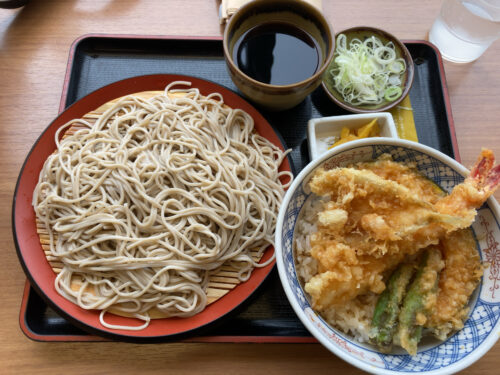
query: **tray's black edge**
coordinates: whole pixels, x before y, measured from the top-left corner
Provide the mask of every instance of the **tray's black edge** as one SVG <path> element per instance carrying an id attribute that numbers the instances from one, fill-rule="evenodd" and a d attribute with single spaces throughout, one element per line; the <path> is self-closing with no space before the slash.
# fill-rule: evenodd
<path id="1" fill-rule="evenodd" d="M 81 335 L 68 335 L 60 334 L 48 335 L 40 334 L 31 329 L 26 319 L 27 305 L 30 293 L 34 292 L 34 290 L 30 291 L 31 285 L 29 281 L 30 280 L 26 280 L 21 303 L 19 322 L 21 329 L 25 336 L 34 341 L 41 342 L 52 342 L 93 341 L 102 341 L 106 340 L 98 336 L 88 335 L 89 334 Z"/>
<path id="2" fill-rule="evenodd" d="M 59 108 L 59 113 L 65 110 L 67 103 L 67 96 L 69 85 L 71 81 L 74 62 L 74 56 L 79 45 L 86 40 L 92 38 L 121 39 L 143 39 L 166 40 L 188 40 L 211 41 L 218 40 L 222 41 L 222 36 L 199 36 L 165 35 L 153 35 L 131 34 L 111 34 L 89 33 L 81 36 L 74 40 L 70 47 L 66 72 L 65 75 Z"/>
<path id="3" fill-rule="evenodd" d="M 223 323 L 219 320 L 215 321 L 200 328 L 195 329 L 195 332 L 202 335 L 196 336 L 192 336 L 189 331 L 187 333 L 166 338 L 163 336 L 142 339 L 123 337 L 118 338 L 106 335 L 101 336 L 92 334 L 41 334 L 32 330 L 27 322 L 26 315 L 28 298 L 30 293 L 40 293 L 34 289 L 30 290 L 32 287 L 28 280 L 26 280 L 23 298 L 20 311 L 19 322 L 21 329 L 25 336 L 34 341 L 41 342 L 107 342 L 111 341 L 116 342 L 145 343 L 153 344 L 156 343 L 181 342 L 190 343 L 317 343 L 317 341 L 312 335 L 297 336 L 257 335 L 253 336 L 237 335 L 203 335 L 203 332 L 211 330 Z M 248 303 L 255 294 L 226 314 L 228 315 L 236 313 Z M 79 324 L 75 323 L 72 319 L 62 315 L 70 323 L 81 329 Z M 44 299 L 48 306 L 51 303 Z"/>
<path id="4" fill-rule="evenodd" d="M 445 111 L 448 124 L 448 128 L 450 132 L 450 136 L 452 144 L 453 156 L 458 162 L 461 162 L 461 159 L 459 151 L 454 122 L 448 88 L 445 73 L 444 63 L 440 52 L 438 48 L 432 43 L 426 40 L 402 40 L 402 43 L 423 44 L 431 48 L 436 56 L 436 60 L 438 64 L 439 74 L 441 86 L 443 93 L 443 100 L 445 104 Z"/>
<path id="5" fill-rule="evenodd" d="M 78 37 L 71 45 L 68 58 L 68 62 L 63 84 L 63 88 L 60 101 L 59 112 L 63 112 L 66 107 L 68 90 L 71 80 L 73 70 L 74 58 L 77 49 L 80 43 L 90 38 L 103 38 L 112 39 L 116 38 L 125 39 L 146 39 L 169 40 L 222 40 L 222 36 L 209 36 L 205 37 L 193 36 L 169 35 L 113 34 L 88 33 Z M 32 340 L 41 342 L 82 341 L 106 341 L 108 340 L 99 336 L 89 335 L 41 335 L 32 331 L 26 323 L 25 317 L 27 300 L 30 288 L 30 284 L 27 280 L 24 290 L 19 320 L 21 329 L 26 336 Z M 205 337 L 197 337 L 183 340 L 183 342 L 282 342 L 299 343 L 318 342 L 312 337 L 302 336 L 298 337 L 292 336 L 207 336 Z M 454 124 L 442 57 L 438 49 L 431 43 L 425 40 L 402 40 L 403 43 L 420 44 L 424 44 L 430 47 L 435 53 L 438 64 L 448 125 L 449 126 L 454 156 L 458 162 L 460 159 L 456 137 Z M 293 162 L 291 162 L 292 171 L 294 169 Z M 280 136 L 282 144 L 285 144 Z"/>

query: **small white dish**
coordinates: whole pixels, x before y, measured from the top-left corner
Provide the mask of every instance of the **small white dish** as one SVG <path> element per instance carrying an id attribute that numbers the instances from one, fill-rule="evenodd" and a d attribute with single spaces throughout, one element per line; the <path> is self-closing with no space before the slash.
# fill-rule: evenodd
<path id="1" fill-rule="evenodd" d="M 378 112 L 380 113 L 358 114 L 326 117 L 320 118 L 315 118 L 308 121 L 308 135 L 309 155 L 311 161 L 316 159 L 329 149 L 327 148 L 340 138 L 341 129 L 344 127 L 351 129 L 355 129 L 367 124 L 374 119 L 376 119 L 380 128 L 380 136 L 388 138 L 399 138 L 395 124 L 391 113 L 387 112 Z"/>

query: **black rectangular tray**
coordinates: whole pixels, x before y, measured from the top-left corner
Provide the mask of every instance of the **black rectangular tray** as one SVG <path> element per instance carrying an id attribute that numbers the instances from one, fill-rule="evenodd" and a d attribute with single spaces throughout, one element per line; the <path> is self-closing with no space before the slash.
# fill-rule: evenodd
<path id="1" fill-rule="evenodd" d="M 223 56 L 222 41 L 220 37 L 199 39 L 175 37 L 105 35 L 86 35 L 76 40 L 71 49 L 61 102 L 61 111 L 84 96 L 103 86 L 129 77 L 151 74 L 181 74 L 206 79 L 238 92 L 227 72 Z M 276 268 L 249 300 L 223 321 L 225 325 L 216 325 L 189 341 L 232 342 L 311 342 L 315 341 L 296 316 L 282 289 Z M 410 95 L 419 142 L 442 151 L 452 157 L 459 159 L 442 61 L 438 52 L 430 43 L 423 41 L 405 41 L 415 63 L 415 76 Z M 257 107 L 283 139 L 287 147 L 293 149 L 291 156 L 294 173 L 298 173 L 309 161 L 307 145 L 307 122 L 311 118 L 345 114 L 344 110 L 334 105 L 320 87 L 297 106 L 289 110 L 280 112 L 268 112 Z M 71 325 L 49 308 L 27 283 L 21 307 L 20 324 L 23 331 L 30 338 L 40 341 L 77 341 L 102 340 Z"/>

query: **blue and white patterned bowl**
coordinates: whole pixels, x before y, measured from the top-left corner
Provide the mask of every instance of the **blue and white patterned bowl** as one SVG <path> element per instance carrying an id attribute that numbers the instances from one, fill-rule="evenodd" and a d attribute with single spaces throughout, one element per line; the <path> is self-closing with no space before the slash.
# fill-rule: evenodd
<path id="1" fill-rule="evenodd" d="M 328 349 L 351 364 L 371 373 L 382 374 L 420 373 L 431 374 L 451 374 L 469 366 L 487 352 L 495 344 L 500 334 L 500 208 L 493 196 L 479 209 L 475 222 L 472 226 L 482 260 L 491 263 L 485 271 L 481 283 L 471 300 L 470 316 L 463 329 L 455 333 L 445 341 L 428 340 L 419 346 L 418 354 L 413 357 L 402 352 L 387 354 L 379 352 L 376 347 L 359 343 L 347 335 L 331 327 L 312 309 L 305 292 L 299 283 L 294 261 L 293 250 L 294 230 L 299 213 L 310 195 L 306 185 L 316 169 L 326 163 L 328 167 L 343 166 L 353 162 L 373 160 L 384 153 L 390 153 L 395 161 L 415 162 L 420 172 L 435 182 L 448 192 L 456 185 L 462 182 L 468 173 L 467 169 L 454 160 L 438 151 L 423 145 L 409 141 L 383 138 L 372 138 L 352 142 L 336 147 L 308 165 L 296 178 L 287 192 L 278 218 L 275 241 L 276 255 L 279 275 L 288 298 L 295 311 L 308 330 Z"/>

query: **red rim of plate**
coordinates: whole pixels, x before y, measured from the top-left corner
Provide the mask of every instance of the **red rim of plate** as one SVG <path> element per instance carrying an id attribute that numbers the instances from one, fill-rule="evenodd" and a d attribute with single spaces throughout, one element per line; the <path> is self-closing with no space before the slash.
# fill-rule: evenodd
<path id="1" fill-rule="evenodd" d="M 240 305 L 257 289 L 274 267 L 275 261 L 262 268 L 255 268 L 249 280 L 238 285 L 219 300 L 209 305 L 201 313 L 189 318 L 154 319 L 146 329 L 136 331 L 109 329 L 99 323 L 99 311 L 82 309 L 57 293 L 54 286 L 55 274 L 46 259 L 36 229 L 35 214 L 31 203 L 34 189 L 38 181 L 39 174 L 47 157 L 56 149 L 54 138 L 57 129 L 72 119 L 80 117 L 109 101 L 122 96 L 143 91 L 162 90 L 172 81 L 188 81 L 204 95 L 216 92 L 220 93 L 229 107 L 242 109 L 253 117 L 256 131 L 284 151 L 281 139 L 266 120 L 254 107 L 230 90 L 212 82 L 188 76 L 163 74 L 134 77 L 113 83 L 97 90 L 77 101 L 58 116 L 43 132 L 30 151 L 20 172 L 14 195 L 12 215 L 13 235 L 19 259 L 24 270 L 33 287 L 51 307 L 73 324 L 91 333 L 110 338 L 136 342 L 147 341 L 161 341 L 171 338 L 189 335 L 215 322 L 228 314 Z M 141 325 L 140 320 L 107 314 L 105 318 L 108 323 L 126 325 Z M 274 249 L 271 245 L 266 251 L 261 261 L 264 262 L 272 256 Z M 285 158 L 279 171 L 291 171 L 289 160 Z"/>

